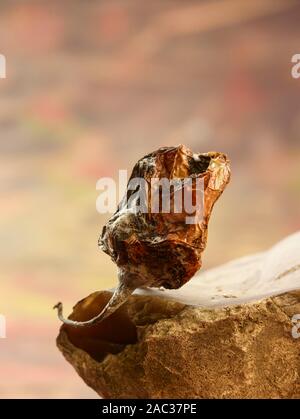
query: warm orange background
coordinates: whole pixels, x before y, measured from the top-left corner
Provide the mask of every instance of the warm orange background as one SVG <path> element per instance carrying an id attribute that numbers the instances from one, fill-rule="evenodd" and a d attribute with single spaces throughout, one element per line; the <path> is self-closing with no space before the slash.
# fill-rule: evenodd
<path id="1" fill-rule="evenodd" d="M 182 143 L 199 152 L 216 150 L 228 153 L 232 162 L 232 183 L 216 206 L 211 222 L 208 244 L 204 259 L 205 268 L 251 252 L 259 251 L 299 228 L 300 192 L 300 79 L 291 78 L 291 56 L 300 52 L 300 3 L 289 0 L 227 0 L 203 1 L 155 0 L 147 2 L 136 0 L 83 1 L 75 0 L 51 1 L 2 1 L 0 8 L 0 52 L 7 57 L 7 80 L 0 80 L 1 275 L 0 312 L 7 317 L 7 339 L 0 339 L 0 397 L 94 397 L 94 393 L 80 380 L 55 347 L 55 338 L 59 325 L 51 305 L 62 299 L 68 313 L 75 302 L 93 291 L 113 285 L 116 281 L 115 268 L 109 258 L 97 249 L 97 238 L 107 217 L 99 215 L 95 208 L 97 179 L 102 176 L 117 177 L 118 169 L 130 169 L 137 159 L 160 146 Z"/>

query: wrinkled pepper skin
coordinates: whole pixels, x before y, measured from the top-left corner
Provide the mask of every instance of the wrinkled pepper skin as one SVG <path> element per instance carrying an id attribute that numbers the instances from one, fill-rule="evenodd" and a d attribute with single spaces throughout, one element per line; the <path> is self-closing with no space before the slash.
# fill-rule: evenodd
<path id="1" fill-rule="evenodd" d="M 99 247 L 110 256 L 117 266 L 119 283 L 110 299 L 102 310 L 93 318 L 83 321 L 67 319 L 63 316 L 63 306 L 60 302 L 53 307 L 58 310 L 58 317 L 64 323 L 73 327 L 82 327 L 93 326 L 101 322 L 116 311 L 138 287 L 163 287 L 167 289 L 177 289 L 186 283 L 201 267 L 201 256 L 206 246 L 208 225 L 213 206 L 224 190 L 230 179 L 229 162 L 225 154 L 217 152 L 198 154 L 193 153 L 183 145 L 161 148 L 140 159 L 134 167 L 126 192 L 115 213 L 106 224 L 99 239 Z M 159 182 L 173 183 L 166 196 Z M 184 197 L 190 196 L 190 202 L 196 204 L 186 208 Z M 166 199 L 171 208 L 165 208 Z M 140 186 L 134 183 L 137 179 L 141 182 Z M 201 194 L 201 201 L 196 200 Z"/>
<path id="2" fill-rule="evenodd" d="M 122 200 L 115 213 L 104 227 L 99 240 L 99 247 L 109 255 L 119 268 L 120 281 L 133 282 L 138 286 L 161 287 L 172 289 L 179 288 L 189 280 L 201 267 L 201 255 L 206 246 L 208 221 L 215 203 L 224 190 L 230 179 L 230 171 L 229 162 L 226 155 L 222 153 L 214 152 L 195 154 L 183 145 L 175 147 L 165 147 L 149 154 L 138 161 L 134 168 L 128 183 L 134 178 L 142 178 L 147 182 L 148 192 L 141 198 L 146 201 L 148 212 L 140 212 L 131 207 L 126 206 L 126 199 Z M 180 213 L 171 212 L 167 213 L 160 212 L 156 213 L 151 213 L 151 179 L 162 179 L 177 180 L 177 191 L 183 188 L 185 178 L 202 179 L 204 197 L 202 215 L 197 223 L 187 224 L 186 220 L 189 215 L 183 207 Z M 127 189 L 127 203 L 136 191 Z M 171 188 L 170 199 L 172 210 L 174 202 L 174 192 Z M 195 181 L 192 187 L 193 199 L 196 192 Z"/>

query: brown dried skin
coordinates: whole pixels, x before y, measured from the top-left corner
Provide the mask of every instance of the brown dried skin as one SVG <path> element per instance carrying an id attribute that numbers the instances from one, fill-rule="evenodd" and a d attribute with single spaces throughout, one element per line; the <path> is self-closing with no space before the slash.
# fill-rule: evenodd
<path id="1" fill-rule="evenodd" d="M 203 217 L 198 224 L 186 224 L 186 217 L 190 215 L 183 209 L 181 213 L 151 213 L 151 197 L 147 196 L 149 212 L 145 214 L 141 213 L 136 213 L 130 208 L 126 208 L 123 200 L 119 206 L 117 211 L 104 228 L 99 243 L 100 247 L 110 255 L 121 271 L 124 279 L 129 273 L 136 277 L 136 281 L 139 286 L 162 287 L 172 289 L 179 288 L 191 278 L 201 267 L 201 254 L 205 248 L 207 239 L 207 228 L 211 212 L 214 204 L 221 194 L 229 181 L 230 175 L 228 160 L 224 154 L 215 152 L 195 155 L 187 148 L 181 145 L 177 147 L 162 148 L 146 156 L 135 165 L 130 179 L 141 177 L 147 181 L 149 189 L 151 178 L 183 179 L 191 177 L 204 179 L 204 206 Z M 170 207 L 172 211 L 174 201 L 174 192 L 170 194 L 171 201 Z M 193 185 L 192 195 L 196 194 L 195 185 Z M 134 192 L 128 191 L 127 200 Z M 179 187 L 183 188 L 182 182 Z"/>
<path id="2" fill-rule="evenodd" d="M 182 144 L 177 147 L 165 147 L 147 155 L 138 161 L 134 168 L 129 181 L 126 195 L 120 203 L 116 212 L 104 227 L 99 242 L 100 249 L 109 254 L 118 267 L 119 285 L 111 299 L 98 316 L 84 322 L 74 322 L 63 317 L 61 302 L 56 306 L 59 317 L 63 322 L 73 326 L 89 326 L 101 321 L 122 305 L 133 291 L 139 287 L 162 287 L 170 289 L 177 289 L 186 283 L 201 267 L 201 255 L 206 246 L 208 224 L 213 207 L 215 203 L 224 190 L 230 179 L 230 173 L 229 162 L 225 154 L 217 152 L 194 154 Z M 197 187 L 195 182 L 197 178 L 203 179 L 204 191 L 203 213 L 198 223 L 190 224 L 186 221 L 192 214 L 187 213 L 183 204 L 180 212 L 175 212 L 176 204 L 175 194 L 183 193 L 186 178 L 193 178 L 194 182 L 190 185 L 193 201 L 196 202 Z M 176 187 L 170 191 L 170 212 L 153 212 L 151 197 L 152 189 L 151 181 L 165 179 L 176 181 Z M 131 179 L 143 178 L 148 184 L 148 191 L 143 195 L 139 194 L 139 201 L 134 200 L 139 189 L 130 190 L 129 186 Z M 147 213 L 138 209 L 143 206 L 147 208 Z M 159 185 L 155 183 L 154 188 L 159 191 Z M 162 199 L 160 195 L 160 209 L 162 209 Z"/>
<path id="3" fill-rule="evenodd" d="M 141 285 L 146 285 L 151 287 L 178 288 L 188 281 L 201 266 L 201 254 L 206 247 L 208 221 L 214 204 L 225 188 L 230 176 L 228 161 L 225 155 L 220 153 L 194 154 L 183 145 L 176 147 L 162 148 L 146 156 L 135 165 L 130 179 L 141 177 L 145 179 L 149 185 L 149 191 L 151 178 L 184 179 L 192 176 L 204 178 L 204 209 L 203 220 L 198 224 L 186 224 L 187 213 L 183 210 L 180 214 L 174 213 L 135 213 L 122 202 L 117 211 L 104 228 L 99 243 L 100 247 L 110 255 L 121 271 L 134 274 L 139 278 L 137 282 Z M 174 194 L 171 194 L 171 210 L 173 202 Z M 128 199 L 134 191 L 130 191 L 127 196 Z M 147 208 L 151 208 L 150 200 Z"/>

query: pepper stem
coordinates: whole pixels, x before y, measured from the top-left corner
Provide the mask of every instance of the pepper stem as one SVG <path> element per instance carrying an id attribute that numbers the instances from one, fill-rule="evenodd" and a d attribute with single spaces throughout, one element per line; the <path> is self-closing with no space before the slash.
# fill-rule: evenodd
<path id="1" fill-rule="evenodd" d="M 87 327 L 92 326 L 101 322 L 110 315 L 118 309 L 126 301 L 136 288 L 131 287 L 123 283 L 119 283 L 119 286 L 115 290 L 111 298 L 106 305 L 98 315 L 86 321 L 76 321 L 69 319 L 65 318 L 63 314 L 63 304 L 60 302 L 55 305 L 52 309 L 57 309 L 58 317 L 63 323 L 75 327 Z"/>

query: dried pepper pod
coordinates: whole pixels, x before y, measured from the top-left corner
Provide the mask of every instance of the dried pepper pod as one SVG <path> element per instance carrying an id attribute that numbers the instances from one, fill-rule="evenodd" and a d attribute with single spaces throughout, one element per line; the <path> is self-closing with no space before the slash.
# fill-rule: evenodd
<path id="1" fill-rule="evenodd" d="M 99 240 L 99 247 L 109 255 L 118 267 L 119 284 L 109 302 L 97 316 L 87 321 L 77 322 L 63 317 L 61 302 L 56 305 L 60 319 L 67 324 L 80 327 L 92 325 L 101 321 L 123 304 L 137 287 L 163 287 L 169 289 L 177 289 L 187 282 L 201 267 L 201 255 L 206 246 L 208 224 L 214 204 L 224 190 L 230 179 L 230 171 L 229 162 L 225 154 L 217 152 L 195 154 L 183 145 L 178 146 L 161 148 L 147 155 L 138 161 L 129 180 L 126 193 L 115 213 L 104 227 Z"/>

